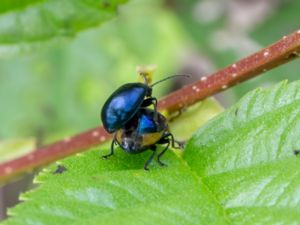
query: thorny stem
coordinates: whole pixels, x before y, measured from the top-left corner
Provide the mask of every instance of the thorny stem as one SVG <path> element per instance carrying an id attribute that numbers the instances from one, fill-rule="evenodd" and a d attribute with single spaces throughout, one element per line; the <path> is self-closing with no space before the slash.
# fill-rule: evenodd
<path id="1" fill-rule="evenodd" d="M 230 87 L 276 67 L 300 56 L 300 30 L 284 37 L 276 43 L 249 56 L 207 77 L 202 77 L 202 79 L 170 94 L 159 101 L 158 106 L 159 110 L 166 110 L 171 113 L 193 104 Z M 102 127 L 98 127 L 74 136 L 37 149 L 26 155 L 10 161 L 0 164 L 0 183 L 6 181 L 15 176 L 27 172 L 76 153 L 81 152 L 110 139 L 111 135 L 107 134 Z"/>

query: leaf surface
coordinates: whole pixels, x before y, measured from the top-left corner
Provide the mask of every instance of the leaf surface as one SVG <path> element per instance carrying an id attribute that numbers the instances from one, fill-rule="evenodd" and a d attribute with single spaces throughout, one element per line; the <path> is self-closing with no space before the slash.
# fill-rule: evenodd
<path id="1" fill-rule="evenodd" d="M 297 212 L 300 208 L 300 161 L 293 151 L 300 148 L 300 82 L 295 82 L 288 85 L 286 81 L 269 90 L 258 89 L 248 94 L 236 105 L 206 125 L 193 136 L 188 145 L 184 157 L 190 167 L 199 175 L 223 207 L 228 216 L 234 224 L 298 224 L 300 216 Z"/>
<path id="2" fill-rule="evenodd" d="M 125 0 L 116 0 L 112 1 L 100 0 L 102 1 L 94 0 L 31 0 L 10 2 L 5 0 L 3 4 L 1 2 L 0 11 L 0 52 L 14 51 L 18 48 L 24 48 L 29 44 L 39 44 L 40 42 L 49 41 L 61 37 L 68 37 L 73 36 L 80 31 L 100 24 L 114 17 L 118 5 L 127 1 Z"/>
<path id="3" fill-rule="evenodd" d="M 186 140 L 201 126 L 210 119 L 214 117 L 224 110 L 218 101 L 213 98 L 208 98 L 186 109 L 181 112 L 177 113 L 173 116 L 175 121 L 174 123 L 170 122 L 170 128 L 174 136 L 179 140 Z"/>
<path id="4" fill-rule="evenodd" d="M 293 150 L 300 148 L 300 82 L 291 83 L 283 82 L 268 90 L 258 89 L 247 94 L 241 101 L 200 128 L 188 143 L 183 156 L 174 154 L 169 150 L 162 160 L 170 166 L 165 168 L 159 167 L 156 162 L 151 163 L 151 172 L 146 172 L 141 169 L 151 153 L 147 152 L 136 155 L 129 155 L 119 150 L 108 160 L 101 160 L 97 149 L 64 160 L 58 163 L 66 169 L 63 173 L 54 173 L 57 169 L 57 165 L 53 165 L 46 169 L 36 178 L 36 182 L 41 183 L 40 188 L 22 195 L 24 202 L 10 211 L 11 218 L 3 224 L 147 224 L 297 224 L 300 220 L 300 163 Z M 102 146 L 101 154 L 107 153 L 108 147 Z"/>
<path id="5" fill-rule="evenodd" d="M 216 224 L 227 224 L 221 208 L 202 183 L 179 158 L 170 152 L 162 160 L 170 166 L 162 168 L 153 163 L 150 173 L 141 169 L 150 152 L 138 155 L 129 155 L 118 150 L 116 155 L 108 160 L 100 159 L 98 150 L 94 150 L 81 155 L 70 158 L 61 163 L 67 170 L 61 174 L 52 174 L 57 169 L 54 165 L 39 175 L 36 181 L 42 183 L 38 189 L 22 196 L 22 200 L 28 200 L 10 212 L 14 217 L 7 221 L 7 224 L 75 224 L 128 224 L 152 224 L 156 223 L 171 224 L 191 224 L 197 221 L 201 222 L 212 221 Z"/>

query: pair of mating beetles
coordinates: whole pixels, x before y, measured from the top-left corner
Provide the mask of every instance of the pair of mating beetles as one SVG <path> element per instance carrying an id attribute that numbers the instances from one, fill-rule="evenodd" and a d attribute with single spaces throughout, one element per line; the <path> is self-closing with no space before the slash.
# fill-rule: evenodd
<path id="1" fill-rule="evenodd" d="M 186 76 L 184 75 L 177 75 L 171 76 L 150 85 L 145 75 L 141 74 L 144 77 L 145 83 L 128 83 L 121 86 L 108 98 L 103 107 L 101 113 L 101 117 L 103 125 L 107 132 L 114 133 L 111 145 L 111 152 L 107 155 L 103 156 L 104 159 L 114 154 L 114 148 L 115 144 L 119 145 L 123 150 L 129 153 L 140 153 L 148 149 L 153 151 L 149 159 L 145 162 L 144 167 L 145 171 L 150 169 L 148 167 L 155 155 L 157 150 L 157 144 L 166 144 L 166 147 L 158 154 L 157 159 L 158 163 L 162 166 L 167 165 L 161 162 L 161 158 L 168 148 L 170 144 L 174 148 L 176 143 L 178 144 L 177 148 L 182 148 L 182 143 L 175 141 L 173 135 L 170 133 L 167 120 L 162 114 L 157 111 L 157 99 L 152 96 L 152 87 L 157 84 L 170 78 L 178 76 Z M 147 108 L 153 104 L 153 109 Z"/>

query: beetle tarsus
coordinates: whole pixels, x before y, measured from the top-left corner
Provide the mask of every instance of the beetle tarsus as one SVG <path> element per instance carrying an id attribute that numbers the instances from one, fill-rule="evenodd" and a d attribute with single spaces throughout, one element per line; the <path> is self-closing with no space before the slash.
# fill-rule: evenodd
<path id="1" fill-rule="evenodd" d="M 110 153 L 106 155 L 103 155 L 102 157 L 103 159 L 107 159 L 114 154 L 114 144 L 116 143 L 115 138 L 116 137 L 114 137 L 111 144 Z"/>
<path id="2" fill-rule="evenodd" d="M 146 171 L 150 171 L 148 167 L 148 165 L 144 165 L 144 170 Z"/>
<path id="3" fill-rule="evenodd" d="M 160 160 L 159 158 L 157 161 L 158 162 L 160 166 L 166 167 L 169 166 L 161 161 Z"/>
<path id="4" fill-rule="evenodd" d="M 174 140 L 174 142 L 179 146 L 176 147 L 175 145 L 174 148 L 179 149 L 184 149 L 185 147 L 186 142 L 184 141 L 178 141 Z"/>
<path id="5" fill-rule="evenodd" d="M 110 154 L 102 156 L 102 158 L 106 160 L 107 159 L 111 156 L 114 155 L 110 153 Z"/>
<path id="6" fill-rule="evenodd" d="M 165 138 L 170 137 L 171 144 L 172 148 L 179 149 L 183 149 L 185 146 L 185 141 L 179 141 L 175 140 L 173 135 L 174 134 L 168 133 L 163 137 Z M 177 146 L 175 144 L 176 142 Z"/>

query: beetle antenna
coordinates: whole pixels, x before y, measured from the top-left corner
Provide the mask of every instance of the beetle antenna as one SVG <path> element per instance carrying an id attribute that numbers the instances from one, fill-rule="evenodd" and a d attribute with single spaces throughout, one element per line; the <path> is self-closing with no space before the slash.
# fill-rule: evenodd
<path id="1" fill-rule="evenodd" d="M 152 87 L 156 85 L 157 85 L 157 84 L 169 79 L 181 76 L 184 77 L 190 78 L 192 76 L 188 75 L 174 75 L 170 76 L 158 81 L 153 84 L 150 85 L 150 87 Z"/>

